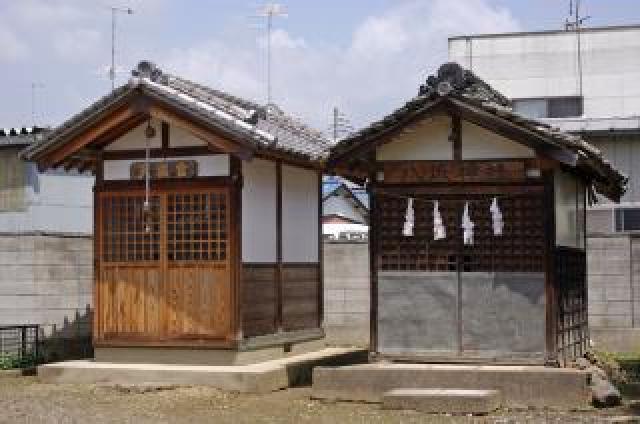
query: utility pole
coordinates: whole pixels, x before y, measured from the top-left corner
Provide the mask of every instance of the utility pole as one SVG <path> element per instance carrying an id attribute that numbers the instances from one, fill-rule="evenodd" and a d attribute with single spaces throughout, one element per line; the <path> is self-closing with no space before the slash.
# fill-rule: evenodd
<path id="1" fill-rule="evenodd" d="M 286 17 L 287 15 L 284 8 L 281 4 L 273 3 L 267 3 L 263 8 L 258 11 L 258 16 L 266 17 L 267 21 L 267 109 L 271 104 L 272 97 L 271 80 L 271 72 L 272 74 L 271 64 L 272 60 L 271 55 L 271 36 L 273 25 L 273 17 Z"/>
<path id="2" fill-rule="evenodd" d="M 345 115 L 336 107 L 333 107 L 332 120 L 330 130 L 331 128 L 333 143 L 336 144 L 339 138 L 345 135 L 352 133 L 355 129 L 351 123 Z"/>
<path id="3" fill-rule="evenodd" d="M 116 39 L 116 23 L 117 13 L 121 13 L 131 15 L 133 14 L 133 10 L 130 8 L 123 8 L 111 6 L 111 66 L 109 70 L 109 77 L 111 81 L 111 85 L 112 91 L 115 87 L 115 80 L 116 74 L 115 61 Z"/>

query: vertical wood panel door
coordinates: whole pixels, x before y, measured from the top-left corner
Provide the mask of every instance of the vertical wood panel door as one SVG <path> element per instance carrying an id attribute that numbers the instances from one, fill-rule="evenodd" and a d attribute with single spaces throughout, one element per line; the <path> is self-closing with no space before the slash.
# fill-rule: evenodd
<path id="1" fill-rule="evenodd" d="M 96 233 L 98 250 L 96 254 L 97 263 L 95 312 L 96 318 L 94 337 L 98 342 L 154 342 L 163 343 L 230 339 L 232 322 L 231 251 L 229 197 L 229 187 L 214 187 L 205 189 L 183 189 L 171 191 L 152 191 L 150 198 L 150 213 L 144 210 L 145 195 L 142 191 L 102 192 L 97 195 Z"/>

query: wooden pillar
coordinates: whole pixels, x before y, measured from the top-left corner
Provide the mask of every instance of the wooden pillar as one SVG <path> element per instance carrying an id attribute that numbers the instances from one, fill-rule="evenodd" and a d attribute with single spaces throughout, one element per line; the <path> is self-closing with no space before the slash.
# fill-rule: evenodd
<path id="1" fill-rule="evenodd" d="M 555 260 L 554 258 L 556 242 L 555 219 L 555 201 L 554 172 L 553 168 L 545 168 L 543 172 L 545 207 L 545 231 L 546 235 L 545 262 L 545 327 L 546 355 L 545 362 L 550 365 L 554 365 L 558 364 L 558 348 L 557 344 L 558 326 L 558 293 L 556 289 L 555 272 Z"/>
<path id="2" fill-rule="evenodd" d="M 323 268 L 324 264 L 323 243 L 322 217 L 323 211 L 322 197 L 323 175 L 321 169 L 317 174 L 318 178 L 318 234 L 318 292 L 317 296 L 318 322 L 318 328 L 322 328 L 324 320 L 324 283 L 323 274 L 324 276 Z"/>
<path id="3" fill-rule="evenodd" d="M 369 212 L 370 216 L 369 239 L 370 280 L 370 346 L 369 350 L 370 356 L 375 355 L 378 349 L 377 330 L 378 306 L 378 280 L 377 276 L 378 264 L 378 256 L 377 235 L 379 224 L 379 219 L 377 201 L 376 197 L 377 177 L 377 172 L 375 150 L 369 158 L 370 164 L 369 183 L 367 189 L 369 197 Z"/>
<path id="4" fill-rule="evenodd" d="M 235 313 L 233 318 L 234 324 L 233 330 L 237 342 L 241 341 L 244 337 L 243 326 L 243 310 L 244 306 L 243 295 L 242 258 L 242 192 L 243 186 L 242 165 L 242 161 L 236 157 L 230 156 L 230 168 L 231 184 L 230 191 L 232 212 L 230 215 L 233 238 L 232 251 L 233 258 L 232 265 L 232 287 L 234 287 L 232 298 Z"/>
<path id="5" fill-rule="evenodd" d="M 277 332 L 283 332 L 283 300 L 282 267 L 283 258 L 282 251 L 282 161 L 278 160 L 276 163 L 276 272 L 275 279 L 276 313 L 276 318 L 275 327 Z"/>

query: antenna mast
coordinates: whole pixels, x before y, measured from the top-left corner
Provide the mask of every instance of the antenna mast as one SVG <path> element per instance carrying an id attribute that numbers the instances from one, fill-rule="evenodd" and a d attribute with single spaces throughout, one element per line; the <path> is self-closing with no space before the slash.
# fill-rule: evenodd
<path id="1" fill-rule="evenodd" d="M 267 109 L 271 104 L 272 95 L 271 86 L 271 76 L 272 72 L 271 67 L 271 36 L 273 24 L 273 17 L 286 17 L 287 15 L 283 6 L 277 3 L 267 3 L 263 8 L 258 11 L 258 16 L 266 17 L 267 21 Z"/>
<path id="2" fill-rule="evenodd" d="M 115 78 L 116 74 L 115 63 L 116 36 L 116 19 L 117 13 L 121 13 L 131 15 L 135 12 L 130 8 L 123 8 L 112 6 L 111 7 L 111 66 L 109 70 L 109 77 L 111 81 L 111 85 L 112 91 L 115 87 Z"/>
<path id="3" fill-rule="evenodd" d="M 32 82 L 31 87 L 31 106 L 32 122 L 32 126 L 35 128 L 37 125 L 37 118 L 36 97 L 36 92 L 38 88 L 44 88 L 44 83 Z"/>
<path id="4" fill-rule="evenodd" d="M 581 7 L 581 0 L 570 0 L 569 5 L 569 16 L 565 22 L 565 28 L 567 31 L 574 30 L 576 35 L 577 61 L 578 85 L 578 93 L 581 98 L 583 95 L 583 77 L 581 43 L 581 29 L 584 22 L 592 17 L 590 16 L 581 16 L 580 5 Z"/>

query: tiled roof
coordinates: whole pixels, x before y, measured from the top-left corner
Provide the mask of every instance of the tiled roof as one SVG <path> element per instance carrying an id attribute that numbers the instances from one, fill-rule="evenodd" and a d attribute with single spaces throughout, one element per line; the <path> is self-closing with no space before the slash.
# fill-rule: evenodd
<path id="1" fill-rule="evenodd" d="M 323 160 L 328 156 L 329 142 L 322 134 L 283 112 L 274 105 L 268 107 L 164 72 L 150 62 L 142 61 L 133 72 L 129 83 L 117 88 L 52 131 L 44 141 L 27 149 L 24 154 L 28 159 L 58 144 L 64 144 L 65 138 L 86 123 L 90 122 L 111 106 L 124 101 L 135 92 L 139 91 L 151 97 L 157 98 L 172 105 L 218 129 L 259 149 L 271 150 L 294 155 L 316 161 Z"/>
<path id="2" fill-rule="evenodd" d="M 453 107 L 464 108 L 473 113 L 482 114 L 496 121 L 505 120 L 522 131 L 532 135 L 540 144 L 564 151 L 576 158 L 574 165 L 591 174 L 596 190 L 608 197 L 618 199 L 626 190 L 627 178 L 616 170 L 603 156 L 599 149 L 587 142 L 579 136 L 564 132 L 543 122 L 525 117 L 514 112 L 510 101 L 470 71 L 462 68 L 457 63 L 448 63 L 441 66 L 436 75 L 430 76 L 420 88 L 418 95 L 390 114 L 342 140 L 331 149 L 330 164 L 349 157 L 351 153 L 361 146 L 365 146 L 388 132 L 401 127 L 411 118 L 427 112 L 440 103 L 445 103 Z"/>
<path id="3" fill-rule="evenodd" d="M 17 128 L 0 128 L 0 146 L 7 146 L 12 145 L 19 146 L 23 146 L 31 144 L 42 139 L 45 133 L 46 129 L 39 127 L 21 127 Z"/>

